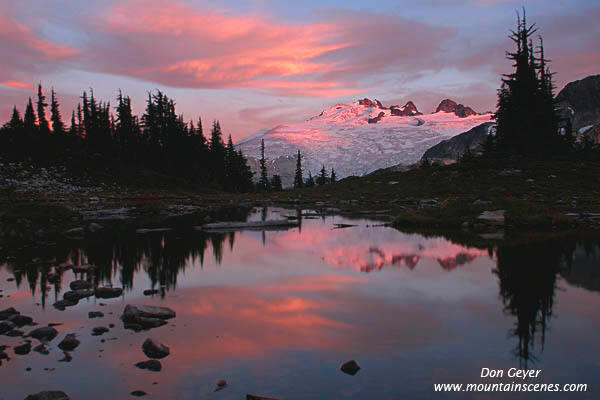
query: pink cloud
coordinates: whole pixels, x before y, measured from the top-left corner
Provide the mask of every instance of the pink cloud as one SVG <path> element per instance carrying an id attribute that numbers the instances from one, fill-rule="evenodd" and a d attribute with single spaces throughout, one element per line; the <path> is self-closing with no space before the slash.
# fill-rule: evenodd
<path id="1" fill-rule="evenodd" d="M 366 90 L 357 80 L 395 67 L 403 71 L 442 65 L 432 61 L 442 41 L 454 34 L 454 30 L 431 26 L 398 17 L 338 10 L 323 12 L 318 21 L 299 23 L 283 22 L 268 16 L 255 14 L 239 16 L 228 10 L 199 9 L 189 7 L 176 1 L 128 0 L 106 10 L 94 24 L 94 34 L 101 36 L 87 48 L 87 59 L 91 59 L 89 67 L 104 72 L 133 77 L 174 87 L 191 88 L 250 88 L 284 96 L 337 97 L 357 94 Z"/>
<path id="2" fill-rule="evenodd" d="M 0 58 L 0 81 L 3 85 L 22 89 L 31 87 L 23 81 L 27 77 L 36 78 L 36 74 L 43 70 L 54 70 L 57 66 L 57 62 L 73 57 L 78 53 L 75 49 L 42 38 L 28 26 L 18 22 L 7 14 L 0 14 L 0 50 L 4 56 Z"/>
<path id="3" fill-rule="evenodd" d="M 32 89 L 33 87 L 32 83 L 13 80 L 8 80 L 0 82 L 0 84 L 6 86 L 19 89 Z"/>

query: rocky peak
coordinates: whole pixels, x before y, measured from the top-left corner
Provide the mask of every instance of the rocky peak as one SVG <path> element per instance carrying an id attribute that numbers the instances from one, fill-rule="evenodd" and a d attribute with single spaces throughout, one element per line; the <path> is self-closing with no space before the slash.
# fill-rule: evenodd
<path id="1" fill-rule="evenodd" d="M 449 99 L 444 99 L 438 106 L 435 112 L 440 112 L 440 111 L 449 113 L 453 113 L 459 117 L 464 118 L 473 115 L 478 115 L 471 107 L 465 106 L 462 104 L 458 104 L 454 101 Z"/>
<path id="2" fill-rule="evenodd" d="M 452 100 L 448 99 L 445 99 L 441 101 L 441 102 L 438 106 L 435 112 L 437 112 L 436 113 L 441 111 L 445 112 L 452 113 L 456 110 L 457 104 L 457 103 Z"/>
<path id="3" fill-rule="evenodd" d="M 379 122 L 385 115 L 385 113 L 384 112 L 380 112 L 376 117 L 372 118 L 368 118 L 367 122 L 370 124 L 373 124 Z"/>
<path id="4" fill-rule="evenodd" d="M 418 111 L 417 107 L 415 105 L 412 101 L 408 101 L 403 107 L 393 106 L 390 107 L 391 113 L 391 115 L 400 116 L 411 116 L 422 115 L 422 113 Z"/>
<path id="5" fill-rule="evenodd" d="M 377 104 L 375 103 L 369 99 L 367 98 L 363 98 L 365 99 L 359 99 L 358 101 L 359 105 L 368 106 L 374 106 Z"/>

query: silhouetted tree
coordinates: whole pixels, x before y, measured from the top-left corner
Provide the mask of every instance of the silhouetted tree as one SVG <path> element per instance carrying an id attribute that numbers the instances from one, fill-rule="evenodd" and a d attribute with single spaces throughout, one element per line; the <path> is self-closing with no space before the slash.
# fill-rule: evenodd
<path id="1" fill-rule="evenodd" d="M 302 168 L 301 160 L 302 156 L 301 155 L 300 150 L 298 150 L 296 160 L 296 167 L 294 179 L 294 188 L 300 188 L 304 186 Z"/>
<path id="2" fill-rule="evenodd" d="M 54 133 L 59 134 L 64 132 L 64 123 L 63 123 L 59 108 L 59 104 L 53 87 L 51 90 L 51 113 L 52 129 Z"/>
<path id="3" fill-rule="evenodd" d="M 49 134 L 49 125 L 45 115 L 45 108 L 49 105 L 45 102 L 46 98 L 43 93 L 41 82 L 38 86 L 37 115 L 39 132 L 43 135 Z"/>
<path id="4" fill-rule="evenodd" d="M 522 18 L 518 15 L 517 32 L 513 31 L 509 37 L 516 45 L 516 52 L 507 52 L 507 58 L 514 62 L 514 72 L 510 74 L 505 74 L 498 95 L 497 111 L 494 116 L 497 121 L 496 142 L 498 150 L 505 152 L 531 153 L 547 150 L 556 146 L 559 142 L 557 119 L 553 104 L 554 100 L 552 80 L 543 51 L 543 44 L 540 40 L 539 52 L 540 58 L 536 57 L 530 37 L 536 32 L 535 24 L 528 27 L 524 9 Z"/>
<path id="5" fill-rule="evenodd" d="M 308 187 L 314 187 L 315 185 L 315 181 L 311 173 L 311 171 L 308 172 L 308 177 L 305 182 L 305 186 Z"/>
<path id="6" fill-rule="evenodd" d="M 24 116 L 24 127 L 26 131 L 27 132 L 31 134 L 36 130 L 36 123 L 37 121 L 32 102 L 31 97 L 30 97 L 27 104 L 26 109 Z"/>
<path id="7" fill-rule="evenodd" d="M 279 191 L 283 190 L 282 185 L 282 183 L 280 175 L 276 174 L 272 176 L 270 184 L 272 190 L 275 191 Z"/>
<path id="8" fill-rule="evenodd" d="M 320 172 L 318 178 L 317 176 L 316 183 L 319 185 L 323 185 L 327 184 L 329 179 L 328 178 L 327 173 L 323 164 Z"/>
<path id="9" fill-rule="evenodd" d="M 267 173 L 266 162 L 264 152 L 265 149 L 264 144 L 264 140 L 265 139 L 261 140 L 261 147 L 260 170 L 260 176 L 259 180 L 258 185 L 259 190 L 268 191 L 269 191 L 270 187 L 270 183 L 268 179 Z"/>

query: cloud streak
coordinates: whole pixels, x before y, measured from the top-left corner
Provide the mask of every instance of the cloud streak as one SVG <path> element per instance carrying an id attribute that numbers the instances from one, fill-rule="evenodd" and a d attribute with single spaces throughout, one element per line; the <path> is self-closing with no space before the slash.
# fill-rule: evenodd
<path id="1" fill-rule="evenodd" d="M 106 10 L 94 25 L 94 33 L 98 38 L 86 50 L 86 59 L 91 60 L 89 67 L 104 72 L 128 76 L 174 87 L 219 89 L 246 88 L 263 90 L 282 96 L 339 97 L 363 92 L 364 88 L 356 79 L 386 71 L 392 66 L 407 73 L 428 66 L 441 67 L 441 62 L 434 60 L 441 43 L 454 34 L 454 29 L 432 26 L 398 17 L 393 17 L 371 13 L 336 10 L 323 11 L 316 22 L 286 23 L 264 15 L 235 15 L 227 10 L 194 9 L 175 1 L 129 0 Z"/>

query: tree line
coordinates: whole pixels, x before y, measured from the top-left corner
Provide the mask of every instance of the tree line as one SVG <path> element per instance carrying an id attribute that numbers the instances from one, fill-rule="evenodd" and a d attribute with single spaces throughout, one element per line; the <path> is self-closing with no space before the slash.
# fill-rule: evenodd
<path id="1" fill-rule="evenodd" d="M 189 181 L 232 192 L 245 192 L 253 190 L 252 173 L 242 152 L 234 149 L 231 135 L 225 144 L 219 121 L 213 121 L 208 140 L 204 134 L 202 120 L 185 122 L 182 115 L 177 113 L 174 101 L 159 90 L 148 93 L 145 112 L 141 117 L 134 115 L 130 97 L 119 92 L 114 110 L 109 102 L 102 102 L 95 98 L 93 90 L 83 92 L 80 102 L 72 112 L 69 127 L 64 123 L 56 93 L 52 88 L 49 105 L 41 83 L 38 87 L 35 109 L 32 99 L 28 99 L 23 117 L 15 105 L 10 119 L 0 130 L 0 150 L 6 157 L 19 160 L 30 159 L 38 163 L 60 162 L 81 167 L 88 172 L 110 172 L 120 168 L 143 168 L 178 177 Z M 50 117 L 48 121 L 46 112 L 50 105 Z"/>

